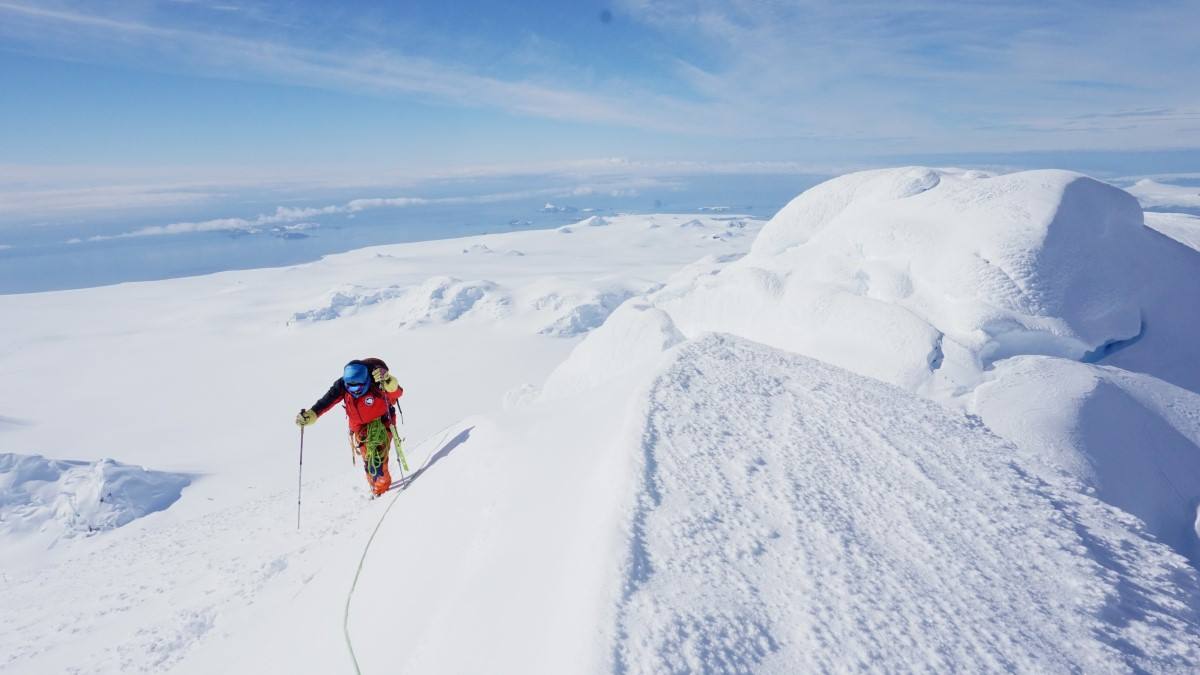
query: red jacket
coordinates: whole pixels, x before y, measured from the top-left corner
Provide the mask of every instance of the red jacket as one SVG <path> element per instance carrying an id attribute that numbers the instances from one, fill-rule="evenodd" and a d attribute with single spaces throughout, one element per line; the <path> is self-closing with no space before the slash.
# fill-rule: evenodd
<path id="1" fill-rule="evenodd" d="M 338 378 L 326 393 L 311 408 L 320 416 L 329 410 L 340 400 L 344 405 L 351 430 L 358 431 L 372 421 L 386 416 L 388 425 L 395 424 L 395 413 L 392 406 L 403 394 L 403 388 L 399 388 L 394 392 L 385 392 L 373 381 L 370 387 L 361 397 L 356 398 L 349 393 L 342 378 Z M 388 368 L 382 360 L 370 358 L 357 361 L 367 366 L 370 372 L 379 367 Z"/>

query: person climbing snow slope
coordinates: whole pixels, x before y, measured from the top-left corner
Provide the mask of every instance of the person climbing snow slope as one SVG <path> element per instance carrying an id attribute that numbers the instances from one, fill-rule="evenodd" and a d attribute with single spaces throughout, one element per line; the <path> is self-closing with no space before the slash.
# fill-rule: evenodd
<path id="1" fill-rule="evenodd" d="M 388 465 L 388 455 L 393 439 L 395 424 L 395 409 L 392 405 L 403 395 L 403 391 L 383 360 L 374 358 L 349 361 L 344 368 L 343 374 L 311 408 L 302 410 L 295 419 L 296 425 L 303 426 L 312 424 L 339 401 L 343 403 L 347 416 L 353 444 L 363 461 L 367 479 L 375 496 L 379 496 L 388 490 L 392 482 Z"/>

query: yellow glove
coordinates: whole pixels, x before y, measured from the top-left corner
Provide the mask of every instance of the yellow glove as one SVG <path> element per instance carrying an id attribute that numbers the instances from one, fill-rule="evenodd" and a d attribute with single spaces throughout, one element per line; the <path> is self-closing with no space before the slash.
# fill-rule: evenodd
<path id="1" fill-rule="evenodd" d="M 371 373 L 374 380 L 384 391 L 390 393 L 397 391 L 400 388 L 398 382 L 394 376 L 389 373 L 385 368 L 377 368 Z"/>
<path id="2" fill-rule="evenodd" d="M 310 409 L 304 409 L 296 416 L 295 421 L 296 424 L 301 427 L 313 424 L 317 421 L 318 417 L 317 413 Z"/>

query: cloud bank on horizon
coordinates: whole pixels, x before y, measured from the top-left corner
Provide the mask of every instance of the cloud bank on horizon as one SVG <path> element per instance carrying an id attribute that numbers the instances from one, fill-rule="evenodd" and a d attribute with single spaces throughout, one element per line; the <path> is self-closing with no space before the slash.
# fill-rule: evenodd
<path id="1" fill-rule="evenodd" d="M 766 4 L 739 0 L 616 0 L 612 3 L 530 3 L 519 10 L 490 3 L 348 4 L 171 0 L 112 2 L 0 0 L 0 85 L 12 93 L 0 107 L 0 209 L 94 207 L 96 200 L 156 206 L 210 199 L 220 192 L 201 188 L 98 191 L 95 182 L 64 186 L 83 167 L 152 167 L 180 184 L 179 174 L 205 172 L 203 184 L 255 169 L 261 184 L 304 176 L 443 172 L 470 165 L 566 165 L 581 158 L 621 156 L 648 163 L 668 159 L 704 164 L 802 161 L 859 168 L 866 158 L 907 154 L 1200 147 L 1200 102 L 1180 65 L 1200 63 L 1200 45 L 1186 28 L 1200 19 L 1200 5 L 1180 0 L 1141 6 L 1106 2 L 908 3 L 799 1 Z"/>

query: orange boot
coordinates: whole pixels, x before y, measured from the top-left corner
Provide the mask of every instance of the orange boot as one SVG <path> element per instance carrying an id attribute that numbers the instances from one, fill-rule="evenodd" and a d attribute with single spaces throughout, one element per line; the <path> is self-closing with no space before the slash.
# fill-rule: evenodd
<path id="1" fill-rule="evenodd" d="M 373 492 L 377 496 L 381 495 L 389 489 L 391 484 L 391 478 L 388 463 L 389 455 L 387 446 L 374 453 L 369 452 L 367 443 L 358 446 L 363 461 L 366 479 Z"/>
<path id="2" fill-rule="evenodd" d="M 383 462 L 380 474 L 374 477 L 371 481 L 373 490 L 375 495 L 379 496 L 385 493 L 390 488 L 391 482 L 391 478 L 388 463 L 388 454 L 385 450 L 382 454 Z"/>

